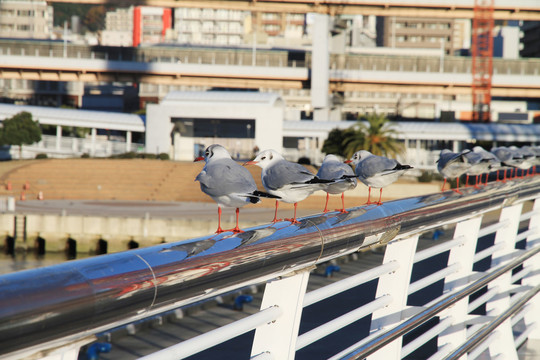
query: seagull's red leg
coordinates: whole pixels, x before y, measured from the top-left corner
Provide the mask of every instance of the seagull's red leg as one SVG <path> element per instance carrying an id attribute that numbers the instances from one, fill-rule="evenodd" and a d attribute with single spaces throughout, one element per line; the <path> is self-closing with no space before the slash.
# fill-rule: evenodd
<path id="1" fill-rule="evenodd" d="M 327 213 L 329 211 L 327 207 L 329 199 L 329 193 L 327 193 L 325 207 L 323 211 L 323 213 Z"/>
<path id="2" fill-rule="evenodd" d="M 282 221 L 282 219 L 277 219 L 278 207 L 278 200 L 276 200 L 275 205 L 275 215 L 273 221 L 272 219 L 272 223 L 276 223 L 277 222 Z"/>
<path id="3" fill-rule="evenodd" d="M 469 178 L 469 174 L 466 174 L 466 182 L 465 187 L 468 187 L 470 185 L 468 184 Z"/>
<path id="4" fill-rule="evenodd" d="M 231 230 L 235 233 L 239 233 L 244 232 L 239 227 L 239 208 L 236 208 L 236 227 Z"/>
<path id="5" fill-rule="evenodd" d="M 370 200 L 371 190 L 371 186 L 369 186 L 368 189 L 368 198 L 366 203 L 365 204 L 367 205 L 372 204 Z"/>
<path id="6" fill-rule="evenodd" d="M 344 191 L 341 196 L 342 204 L 342 209 L 336 209 L 336 211 L 338 211 L 342 213 L 347 213 L 346 209 L 345 211 L 344 198 Z"/>
<path id="7" fill-rule="evenodd" d="M 445 186 L 447 182 L 447 180 L 445 176 L 443 184 L 441 188 L 441 191 L 444 191 Z"/>
<path id="8" fill-rule="evenodd" d="M 381 205 L 382 203 L 381 198 L 382 200 L 382 192 L 383 188 L 380 188 L 380 194 L 378 202 L 376 202 L 377 205 Z"/>
<path id="9" fill-rule="evenodd" d="M 284 219 L 287 221 L 290 221 L 292 225 L 293 224 L 297 224 L 300 223 L 296 220 L 297 204 L 298 203 L 294 203 L 294 215 L 292 219 L 288 218 Z"/>
<path id="10" fill-rule="evenodd" d="M 221 228 L 221 216 L 222 212 L 221 207 L 218 206 L 218 227 L 216 233 L 216 234 L 220 234 L 221 233 L 225 231 Z"/>
<path id="11" fill-rule="evenodd" d="M 456 179 L 456 185 L 457 183 L 456 189 L 454 189 L 455 192 L 461 194 L 462 194 L 460 190 L 459 189 L 459 179 L 460 181 L 459 175 Z"/>

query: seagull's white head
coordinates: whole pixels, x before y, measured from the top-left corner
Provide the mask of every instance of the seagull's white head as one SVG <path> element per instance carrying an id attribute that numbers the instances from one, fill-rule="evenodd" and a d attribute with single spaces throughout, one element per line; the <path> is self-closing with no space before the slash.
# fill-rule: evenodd
<path id="1" fill-rule="evenodd" d="M 218 144 L 214 144 L 207 147 L 203 156 L 196 158 L 195 161 L 199 161 L 203 160 L 207 162 L 217 159 L 229 158 L 230 159 L 231 157 L 228 151 L 222 146 Z"/>
<path id="2" fill-rule="evenodd" d="M 341 162 L 341 161 L 336 155 L 332 154 L 327 154 L 324 159 L 323 162 L 323 163 L 334 162 Z"/>
<path id="3" fill-rule="evenodd" d="M 244 163 L 244 165 L 248 165 L 251 164 L 256 165 L 264 169 L 272 163 L 279 160 L 284 160 L 283 156 L 276 151 L 271 149 L 269 149 L 261 152 L 251 161 Z"/>
<path id="4" fill-rule="evenodd" d="M 356 165 L 362 160 L 373 155 L 368 151 L 364 150 L 360 150 L 353 154 L 353 155 L 350 160 L 346 161 L 348 163 L 352 163 L 355 165 Z"/>

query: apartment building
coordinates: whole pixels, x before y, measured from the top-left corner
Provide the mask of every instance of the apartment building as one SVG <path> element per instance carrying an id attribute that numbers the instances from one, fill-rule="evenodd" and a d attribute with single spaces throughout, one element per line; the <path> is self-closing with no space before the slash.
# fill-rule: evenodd
<path id="1" fill-rule="evenodd" d="M 53 27 L 53 10 L 52 6 L 47 5 L 46 1 L 28 1 L 0 0 L 0 37 L 9 38 L 27 38 L 46 39 L 51 38 Z"/>
<path id="2" fill-rule="evenodd" d="M 403 17 L 377 17 L 377 45 L 382 46 L 396 48 L 444 48 L 445 53 L 449 55 L 453 55 L 456 49 L 454 40 L 456 30 L 459 32 L 460 27 L 455 27 L 455 21 L 452 19 L 434 19 Z"/>
<path id="3" fill-rule="evenodd" d="M 172 27 L 172 10 L 168 8 L 141 6 L 134 6 L 127 8 L 120 8 L 106 13 L 105 28 L 101 35 L 101 44 L 111 46 L 137 46 L 147 44 L 156 44 L 164 41 L 168 32 Z"/>
<path id="4" fill-rule="evenodd" d="M 178 8 L 174 10 L 174 33 L 176 38 L 176 42 L 192 44 L 217 45 L 239 45 L 243 44 L 244 38 L 249 29 L 249 12 L 236 10 L 201 8 Z"/>

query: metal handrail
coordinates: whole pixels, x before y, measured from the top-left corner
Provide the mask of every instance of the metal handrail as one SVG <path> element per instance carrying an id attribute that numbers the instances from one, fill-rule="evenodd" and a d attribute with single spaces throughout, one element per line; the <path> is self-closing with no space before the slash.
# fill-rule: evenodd
<path id="1" fill-rule="evenodd" d="M 371 205 L 352 208 L 346 213 L 319 214 L 299 219 L 299 224 L 284 222 L 247 229 L 244 233 L 233 235 L 227 233 L 69 262 L 43 268 L 18 272 L 0 276 L 0 354 L 11 353 L 31 346 L 64 339 L 77 339 L 221 294 L 236 288 L 259 283 L 345 255 L 376 243 L 385 243 L 393 239 L 399 239 L 449 223 L 484 213 L 517 200 L 522 201 L 536 197 L 540 189 L 540 179 L 533 178 L 490 184 L 482 189 L 464 188 L 461 195 L 451 191 L 387 202 L 380 206 Z"/>

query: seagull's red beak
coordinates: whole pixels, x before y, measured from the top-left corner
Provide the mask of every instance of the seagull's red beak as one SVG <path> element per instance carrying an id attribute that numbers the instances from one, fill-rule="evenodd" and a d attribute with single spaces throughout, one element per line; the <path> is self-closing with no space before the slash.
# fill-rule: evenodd
<path id="1" fill-rule="evenodd" d="M 348 164 L 353 162 L 351 161 L 353 160 L 347 159 L 349 160 L 345 160 L 344 163 Z"/>
<path id="2" fill-rule="evenodd" d="M 200 156 L 196 158 L 195 157 L 194 162 L 203 161 L 204 159 L 204 157 L 202 156 Z"/>
<path id="3" fill-rule="evenodd" d="M 250 165 L 255 165 L 259 162 L 258 161 L 250 160 L 252 161 L 248 161 L 243 164 L 243 166 Z"/>

